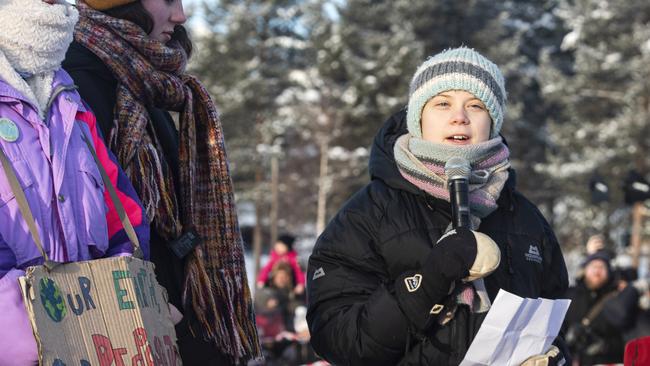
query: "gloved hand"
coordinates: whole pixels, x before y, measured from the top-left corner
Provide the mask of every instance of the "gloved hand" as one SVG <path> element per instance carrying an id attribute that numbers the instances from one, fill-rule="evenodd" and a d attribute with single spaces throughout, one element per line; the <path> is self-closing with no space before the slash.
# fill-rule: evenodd
<path id="1" fill-rule="evenodd" d="M 566 365 L 566 360 L 564 356 L 560 351 L 558 347 L 552 345 L 549 349 L 545 354 L 537 355 L 531 357 L 524 361 L 520 366 L 561 366 Z"/>
<path id="2" fill-rule="evenodd" d="M 500 260 L 500 252 L 497 245 L 486 235 L 464 228 L 457 228 L 444 235 L 433 247 L 419 270 L 402 274 L 395 282 L 396 295 L 402 309 L 415 327 L 425 329 L 431 325 L 430 321 L 438 315 L 443 309 L 443 301 L 450 292 L 455 281 L 463 279 L 472 280 L 483 277 L 490 273 L 497 268 Z"/>
<path id="3" fill-rule="evenodd" d="M 479 232 L 473 231 L 473 233 L 476 239 L 477 247 L 477 253 L 476 258 L 469 270 L 469 276 L 463 279 L 464 282 L 469 282 L 487 276 L 497 269 L 500 263 L 500 250 L 497 244 L 487 235 Z"/>

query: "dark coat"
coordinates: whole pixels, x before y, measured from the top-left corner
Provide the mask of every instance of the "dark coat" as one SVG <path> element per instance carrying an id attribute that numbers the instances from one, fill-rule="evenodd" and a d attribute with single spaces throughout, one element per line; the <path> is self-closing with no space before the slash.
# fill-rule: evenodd
<path id="1" fill-rule="evenodd" d="M 110 136 L 113 125 L 114 107 L 116 103 L 116 95 L 117 81 L 109 69 L 97 56 L 80 44 L 73 42 L 67 52 L 63 67 L 72 77 L 82 98 L 87 102 L 96 115 L 97 123 L 104 137 Z M 184 279 L 184 263 L 167 248 L 165 240 L 154 230 L 154 225 L 151 225 L 151 261 L 156 265 L 155 270 L 159 283 L 166 288 L 169 296 L 169 301 L 180 310 L 184 311 L 181 299 Z M 179 349 L 184 365 L 228 364 L 223 355 L 212 345 L 198 338 L 193 337 L 187 325 L 187 313 L 183 320 L 176 327 Z M 160 142 L 170 170 L 167 174 L 173 174 L 174 179 L 178 182 L 179 158 L 179 141 L 178 132 L 171 116 L 167 111 L 150 106 L 148 110 L 156 136 Z"/>
<path id="2" fill-rule="evenodd" d="M 579 279 L 576 284 L 567 291 L 566 297 L 572 301 L 565 318 L 564 327 L 567 331 L 567 339 L 570 349 L 578 360 L 580 365 L 588 365 L 606 363 L 619 363 L 623 361 L 624 345 L 622 335 L 623 320 L 619 325 L 610 321 L 621 317 L 620 309 L 614 305 L 619 294 L 617 290 L 615 281 L 610 279 L 605 285 L 596 290 L 592 290 L 587 287 L 583 279 Z M 595 314 L 589 325 L 585 326 L 582 321 L 602 299 L 605 299 L 601 310 Z"/>
<path id="3" fill-rule="evenodd" d="M 433 325 L 427 328 L 409 321 L 395 294 L 395 281 L 406 272 L 417 270 L 450 223 L 450 203 L 432 197 L 408 182 L 399 173 L 393 157 L 395 139 L 406 132 L 405 112 L 401 111 L 388 120 L 375 138 L 370 159 L 371 182 L 355 194 L 330 222 L 318 240 L 309 261 L 308 272 L 308 318 L 314 350 L 329 361 L 341 365 L 457 365 L 463 358 L 486 314 L 472 314 L 462 305 L 452 321 L 446 326 Z M 568 287 L 567 272 L 560 248 L 550 227 L 537 208 L 515 189 L 515 176 L 512 170 L 509 179 L 498 200 L 498 209 L 483 220 L 479 230 L 493 238 L 500 248 L 502 260 L 497 270 L 485 279 L 485 284 L 492 301 L 500 288 L 523 297 L 560 298 Z M 539 255 L 528 255 L 534 245 Z"/>
<path id="4" fill-rule="evenodd" d="M 650 309 L 644 309 L 639 306 L 639 301 L 642 294 L 635 287 L 630 284 L 621 291 L 611 300 L 605 303 L 603 309 L 603 315 L 607 321 L 619 331 L 622 335 L 625 343 L 637 338 L 650 336 Z"/>

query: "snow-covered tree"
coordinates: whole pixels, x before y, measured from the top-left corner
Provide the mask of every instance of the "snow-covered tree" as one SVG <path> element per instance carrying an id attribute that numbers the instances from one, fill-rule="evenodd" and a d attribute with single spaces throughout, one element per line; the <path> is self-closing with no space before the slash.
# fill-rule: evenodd
<path id="1" fill-rule="evenodd" d="M 561 234 L 574 239 L 578 243 L 584 242 L 584 235 L 592 230 L 605 230 L 618 224 L 611 221 L 612 214 L 623 208 L 622 195 L 620 189 L 624 177 L 631 168 L 645 174 L 649 173 L 650 163 L 647 157 L 650 150 L 650 42 L 650 3 L 640 0 L 618 1 L 614 2 L 595 0 L 565 0 L 555 12 L 565 23 L 568 30 L 561 44 L 562 49 L 572 56 L 573 62 L 570 68 L 558 66 L 553 57 L 548 57 L 547 67 L 542 70 L 544 95 L 561 108 L 549 126 L 549 140 L 553 147 L 546 164 L 540 164 L 539 170 L 553 179 L 566 193 L 556 207 L 556 213 L 564 224 L 559 230 Z M 599 172 L 610 186 L 612 199 L 609 205 L 595 207 L 589 202 L 588 180 L 595 171 Z"/>
<path id="2" fill-rule="evenodd" d="M 267 156 L 257 153 L 257 144 L 273 145 L 275 138 L 282 133 L 283 125 L 278 123 L 276 97 L 291 85 L 287 75 L 289 71 L 303 62 L 304 38 L 299 27 L 300 9 L 298 1 L 288 0 L 261 1 L 256 0 L 222 0 L 217 2 L 203 1 L 204 23 L 210 25 L 210 31 L 198 39 L 197 44 L 199 51 L 192 66 L 210 88 L 211 93 L 219 105 L 233 165 L 233 172 L 237 181 L 244 184 L 237 192 L 244 192 L 250 183 L 254 182 L 254 172 Z"/>

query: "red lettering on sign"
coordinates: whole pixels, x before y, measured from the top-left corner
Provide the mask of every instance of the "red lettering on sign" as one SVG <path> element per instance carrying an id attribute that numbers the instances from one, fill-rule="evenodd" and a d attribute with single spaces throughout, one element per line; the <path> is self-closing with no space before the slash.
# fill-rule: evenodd
<path id="1" fill-rule="evenodd" d="M 127 353 L 127 349 L 125 348 L 120 348 L 118 349 L 113 349 L 113 353 L 115 357 L 116 366 L 125 366 L 124 360 L 123 359 L 123 355 L 126 355 Z"/>
<path id="2" fill-rule="evenodd" d="M 132 334 L 137 352 L 131 359 L 131 366 L 173 366 L 177 365 L 178 355 L 178 350 L 169 334 L 164 336 L 164 344 L 158 336 L 154 336 L 153 345 L 155 353 L 152 351 L 152 347 L 148 339 L 145 328 L 136 328 Z M 93 334 L 92 338 L 96 354 L 99 362 L 99 366 L 126 366 L 124 358 L 128 352 L 126 348 L 113 348 L 112 342 L 108 337 L 98 334 Z"/>
<path id="3" fill-rule="evenodd" d="M 111 366 L 115 362 L 116 366 L 124 366 L 122 356 L 127 353 L 127 349 L 123 348 L 113 349 L 111 342 L 109 338 L 95 333 L 92 337 L 93 342 L 100 366 Z"/>
<path id="4" fill-rule="evenodd" d="M 147 339 L 146 329 L 142 328 L 137 328 L 133 331 L 133 335 L 137 351 L 137 355 L 132 358 L 132 366 L 144 366 L 146 361 L 146 366 L 154 366 L 151 348 Z"/>
<path id="5" fill-rule="evenodd" d="M 114 357 L 110 340 L 106 337 L 101 335 L 94 334 L 92 337 L 93 342 L 100 366 L 108 366 L 112 365 Z"/>

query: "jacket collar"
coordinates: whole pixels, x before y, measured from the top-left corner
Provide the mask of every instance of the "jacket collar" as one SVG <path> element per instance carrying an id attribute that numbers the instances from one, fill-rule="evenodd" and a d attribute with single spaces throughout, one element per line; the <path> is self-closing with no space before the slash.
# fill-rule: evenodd
<path id="1" fill-rule="evenodd" d="M 501 208 L 503 208 L 513 212 L 516 203 L 516 199 L 515 195 L 516 189 L 516 173 L 514 169 L 510 168 L 508 171 L 508 179 L 505 184 L 497 201 L 497 205 Z"/>
<path id="2" fill-rule="evenodd" d="M 30 106 L 35 110 L 38 108 L 29 99 L 19 91 L 4 80 L 0 78 L 0 101 L 7 102 L 12 102 L 19 101 Z M 60 69 L 55 72 L 53 83 L 53 91 L 49 105 L 63 92 L 72 90 L 76 88 L 72 79 L 63 69 Z M 82 112 L 86 112 L 87 110 L 78 93 L 74 92 L 75 93 L 68 93 L 69 101 L 78 105 L 78 111 Z"/>

